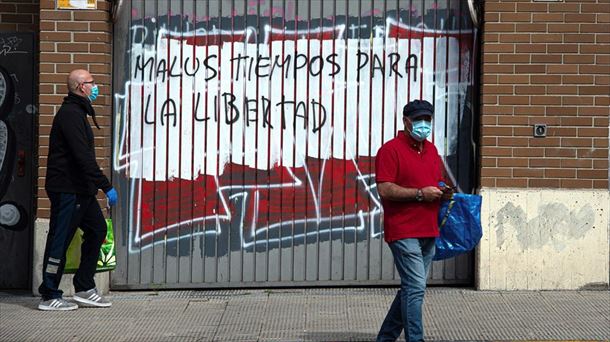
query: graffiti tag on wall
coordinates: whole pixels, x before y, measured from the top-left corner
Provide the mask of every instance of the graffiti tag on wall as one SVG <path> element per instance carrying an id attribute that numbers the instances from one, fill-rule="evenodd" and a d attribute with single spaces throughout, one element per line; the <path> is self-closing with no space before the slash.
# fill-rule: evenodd
<path id="1" fill-rule="evenodd" d="M 265 28 L 264 41 L 258 42 L 255 28 L 232 32 L 200 29 L 184 32 L 161 29 L 155 32 L 154 44 L 144 44 L 150 34 L 144 26 L 132 27 L 142 39 L 131 44 L 129 76 L 124 93 L 116 96 L 121 122 L 114 169 L 124 172 L 129 182 L 130 244 L 143 248 L 168 241 L 155 239 L 155 234 L 164 234 L 182 226 L 197 227 L 188 235 L 223 234 L 223 229 L 237 222 L 240 226 L 242 248 L 260 245 L 271 246 L 282 239 L 301 244 L 306 237 L 328 232 L 352 230 L 375 237 L 381 234 L 380 227 L 374 223 L 381 210 L 374 184 L 373 161 L 378 148 L 402 129 L 401 109 L 410 99 L 423 98 L 436 104 L 435 142 L 441 154 L 448 155 L 454 150 L 459 103 L 464 98 L 459 79 L 460 50 L 458 37 L 412 28 L 388 19 L 384 36 L 365 39 L 347 38 L 344 25 L 307 31 Z M 285 225 L 301 227 L 286 234 L 281 231 Z M 264 238 L 270 230 L 280 230 L 275 239 Z"/>

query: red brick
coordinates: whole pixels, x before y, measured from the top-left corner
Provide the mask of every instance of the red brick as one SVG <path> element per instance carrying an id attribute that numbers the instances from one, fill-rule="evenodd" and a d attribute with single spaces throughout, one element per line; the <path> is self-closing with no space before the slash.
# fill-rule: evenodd
<path id="1" fill-rule="evenodd" d="M 545 44 L 528 44 L 522 43 L 524 44 L 515 44 L 507 45 L 513 47 L 514 45 L 514 52 L 519 53 L 546 53 L 547 51 L 547 45 Z"/>
<path id="2" fill-rule="evenodd" d="M 546 158 L 529 158 L 529 166 L 532 167 L 540 167 L 544 168 L 551 167 L 560 167 L 562 159 Z"/>
<path id="3" fill-rule="evenodd" d="M 52 9 L 54 10 L 41 10 L 40 13 L 40 19 L 41 21 L 46 20 L 71 20 L 72 18 L 72 11 L 60 11 L 56 10 Z"/>
<path id="4" fill-rule="evenodd" d="M 577 177 L 580 179 L 608 179 L 608 170 L 606 169 L 596 170 L 578 169 L 577 172 Z"/>
<path id="5" fill-rule="evenodd" d="M 512 148 L 500 147 L 488 147 L 484 146 L 480 149 L 482 150 L 482 155 L 490 157 L 491 156 L 496 156 L 500 157 L 501 156 L 511 156 L 513 151 L 513 149 Z"/>
<path id="6" fill-rule="evenodd" d="M 516 86 L 514 90 L 515 94 L 527 95 L 544 94 L 546 93 L 546 90 L 544 86 Z"/>
<path id="7" fill-rule="evenodd" d="M 533 3 L 526 2 L 522 3 L 517 3 L 517 12 L 546 12 L 548 11 L 548 7 L 546 3 Z"/>
<path id="8" fill-rule="evenodd" d="M 610 25 L 606 24 L 581 24 L 580 27 L 581 27 L 580 32 L 583 33 L 607 33 L 610 27 Z"/>
<path id="9" fill-rule="evenodd" d="M 577 155 L 577 150 L 576 150 L 572 148 L 560 148 L 556 147 L 558 148 L 546 148 L 544 151 L 544 156 L 547 157 L 554 157 L 571 158 L 575 158 Z"/>
<path id="10" fill-rule="evenodd" d="M 559 43 L 563 42 L 563 35 L 561 34 L 552 34 L 548 33 L 550 34 L 532 34 L 531 37 L 531 42 L 534 43 Z"/>
<path id="11" fill-rule="evenodd" d="M 607 137 L 608 135 L 608 129 L 607 127 L 603 128 L 597 128 L 582 127 L 578 128 L 578 136 L 583 137 Z"/>
<path id="12" fill-rule="evenodd" d="M 525 106 L 515 106 L 514 109 L 514 114 L 517 115 L 535 115 L 533 116 L 545 115 L 545 108 L 547 108 L 547 106 L 534 106 L 529 105 Z"/>
<path id="13" fill-rule="evenodd" d="M 529 148 L 515 148 L 512 150 L 514 158 L 515 157 L 543 157 L 544 155 L 544 148 L 531 148 L 527 147 Z"/>
<path id="14" fill-rule="evenodd" d="M 595 55 L 586 55 L 582 54 L 584 55 L 564 55 L 563 58 L 563 63 L 568 64 L 591 64 L 595 63 Z"/>
<path id="15" fill-rule="evenodd" d="M 548 22 L 563 22 L 564 20 L 564 14 L 562 13 L 533 13 L 532 16 L 532 21 L 535 22 L 547 23 Z"/>
<path id="16" fill-rule="evenodd" d="M 603 64 L 610 65 L 610 55 L 597 55 L 595 61 L 596 64 Z"/>
<path id="17" fill-rule="evenodd" d="M 530 138 L 529 141 L 529 146 L 534 147 L 556 147 L 560 146 L 560 138 L 556 137 L 551 137 L 547 135 L 547 137 L 541 138 Z M 530 130 L 530 133 L 533 137 L 533 126 Z"/>
<path id="18" fill-rule="evenodd" d="M 500 167 L 528 167 L 528 162 L 529 160 L 525 158 L 498 158 L 497 161 L 497 165 Z"/>
<path id="19" fill-rule="evenodd" d="M 494 2 L 490 1 L 485 4 L 485 10 L 488 12 L 514 12 L 516 11 L 516 7 L 514 2 Z"/>
<path id="20" fill-rule="evenodd" d="M 499 75 L 498 78 L 498 83 L 503 84 L 526 84 L 530 83 L 530 76 L 528 75 Z"/>
<path id="21" fill-rule="evenodd" d="M 7 23 L 31 23 L 32 21 L 32 15 L 30 14 L 11 14 L 3 13 L 2 16 L 2 22 Z"/>
<path id="22" fill-rule="evenodd" d="M 610 43 L 610 33 L 604 33 L 606 34 L 598 33 L 596 34 L 595 35 L 595 42 L 598 43 Z"/>
<path id="23" fill-rule="evenodd" d="M 508 178 L 499 178 L 497 179 L 496 179 L 495 183 L 497 187 L 508 187 L 523 188 L 527 187 L 527 179 L 521 178 L 522 179 Z"/>
<path id="24" fill-rule="evenodd" d="M 610 44 L 592 44 L 590 45 L 581 45 L 580 48 L 580 52 L 583 54 L 610 54 Z"/>
<path id="25" fill-rule="evenodd" d="M 42 41 L 57 42 L 67 42 L 72 41 L 72 34 L 68 32 L 41 32 L 40 36 L 40 40 Z"/>
<path id="26" fill-rule="evenodd" d="M 501 54 L 499 60 L 500 63 L 529 63 L 530 61 L 530 55 L 528 54 Z M 560 55 L 559 58 L 561 58 Z"/>
<path id="27" fill-rule="evenodd" d="M 594 76 L 590 75 L 563 75 L 561 76 L 563 84 L 593 84 L 594 78 Z"/>
<path id="28" fill-rule="evenodd" d="M 556 63 L 562 63 L 562 55 L 556 54 L 533 54 L 535 55 L 531 55 L 531 63 L 541 63 L 545 64 Z"/>
<path id="29" fill-rule="evenodd" d="M 499 13 L 495 13 L 485 12 L 483 16 L 485 25 L 492 22 L 498 22 L 499 20 Z"/>
<path id="30" fill-rule="evenodd" d="M 584 149 L 578 149 L 577 152 L 577 157 L 580 158 L 608 158 L 608 149 L 606 148 L 601 148 L 595 149 L 588 148 Z"/>
<path id="31" fill-rule="evenodd" d="M 529 118 L 524 116 L 507 116 L 503 115 L 498 117 L 497 122 L 498 125 L 507 125 L 511 126 L 516 125 L 526 125 L 528 124 Z"/>
<path id="32" fill-rule="evenodd" d="M 541 23 L 517 23 L 513 28 L 511 31 L 522 32 L 547 32 L 547 24 Z M 507 25 L 505 24 L 498 24 L 501 25 Z"/>
<path id="33" fill-rule="evenodd" d="M 531 104 L 534 105 L 557 105 L 561 104 L 561 98 L 557 96 L 546 95 L 544 96 L 532 96 L 531 100 Z"/>
<path id="34" fill-rule="evenodd" d="M 511 175 L 511 169 L 507 168 L 481 168 L 481 177 L 510 177 Z"/>
<path id="35" fill-rule="evenodd" d="M 491 158 L 483 157 L 481 161 L 481 166 L 484 167 L 495 167 L 496 165 L 496 158 Z"/>
<path id="36" fill-rule="evenodd" d="M 551 74 L 574 74 L 578 73 L 579 67 L 578 65 L 548 65 L 547 68 L 547 72 Z"/>
<path id="37" fill-rule="evenodd" d="M 576 93 L 578 88 L 577 86 L 567 85 L 553 85 L 548 87 L 547 88 L 548 94 L 565 94 L 567 95 Z"/>
<path id="38" fill-rule="evenodd" d="M 520 74 L 531 74 L 542 73 L 546 73 L 547 69 L 548 68 L 544 65 L 532 65 L 527 64 L 523 65 L 516 65 L 514 66 L 515 70 L 515 73 Z"/>
<path id="39" fill-rule="evenodd" d="M 584 188 L 587 189 L 592 188 L 593 184 L 591 180 L 575 179 L 562 179 L 561 178 L 560 183 L 561 188 L 569 188 L 580 189 Z"/>
<path id="40" fill-rule="evenodd" d="M 561 98 L 563 106 L 564 105 L 585 105 L 585 106 L 589 105 L 593 105 L 593 97 L 587 96 L 564 96 Z"/>
<path id="41" fill-rule="evenodd" d="M 532 14 L 528 13 L 512 13 L 508 12 L 506 13 L 500 13 L 500 20 L 503 22 L 531 22 L 532 20 Z"/>
<path id="42" fill-rule="evenodd" d="M 563 35 L 564 41 L 566 43 L 594 43 L 595 39 L 595 35 L 589 34 L 581 34 L 575 33 L 577 34 L 567 34 Z"/>
<path id="43" fill-rule="evenodd" d="M 566 13 L 564 18 L 566 23 L 588 23 L 595 22 L 596 18 L 595 14 L 591 14 L 571 13 Z M 570 31 L 574 32 L 578 30 L 578 26 L 576 24 L 576 28 Z"/>
<path id="44" fill-rule="evenodd" d="M 610 13 L 610 3 L 604 3 L 590 4 L 585 3 L 581 4 L 581 12 L 584 13 Z"/>
<path id="45" fill-rule="evenodd" d="M 497 102 L 501 105 L 518 105 L 529 104 L 531 99 L 527 96 L 499 96 L 499 101 Z"/>
<path id="46" fill-rule="evenodd" d="M 484 187 L 495 187 L 496 185 L 496 178 L 486 177 L 482 177 L 481 180 L 481 186 Z"/>
<path id="47" fill-rule="evenodd" d="M 575 3 L 552 3 L 550 4 L 549 5 L 549 12 L 568 12 L 572 13 L 580 11 L 579 10 L 579 4 Z"/>
<path id="48" fill-rule="evenodd" d="M 497 145 L 500 146 L 528 146 L 529 142 L 529 139 L 524 137 L 500 137 L 496 140 L 498 140 Z"/>
<path id="49" fill-rule="evenodd" d="M 609 183 L 607 179 L 604 179 L 600 180 L 593 180 L 593 188 L 596 189 L 608 189 L 608 185 Z"/>
<path id="50" fill-rule="evenodd" d="M 561 120 L 561 125 L 564 126 L 592 126 L 593 122 L 592 118 L 588 117 L 563 117 L 559 120 Z"/>
<path id="51" fill-rule="evenodd" d="M 485 25 L 485 32 L 490 32 L 488 33 L 495 32 L 515 32 L 515 24 L 509 23 L 489 23 Z"/>
<path id="52" fill-rule="evenodd" d="M 547 51 L 550 53 L 577 53 L 579 52 L 579 48 L 577 44 L 548 44 L 547 47 Z"/>
<path id="53" fill-rule="evenodd" d="M 75 21 L 108 21 L 109 17 L 109 13 L 102 11 L 97 11 L 90 10 L 86 11 L 74 11 L 74 15 L 73 16 Z"/>
<path id="54" fill-rule="evenodd" d="M 562 81 L 562 76 L 558 75 L 533 75 L 529 77 L 532 84 L 560 84 Z"/>
<path id="55" fill-rule="evenodd" d="M 570 24 L 562 23 L 560 24 L 548 24 L 548 32 L 551 33 L 570 33 L 579 32 L 579 25 L 577 24 Z"/>
<path id="56" fill-rule="evenodd" d="M 542 169 L 522 168 L 514 168 L 513 171 L 513 175 L 514 177 L 523 178 L 523 177 L 530 178 L 540 178 L 544 176 L 544 172 Z"/>
<path id="57" fill-rule="evenodd" d="M 568 168 L 591 168 L 593 163 L 591 159 L 561 159 L 561 167 Z"/>
<path id="58" fill-rule="evenodd" d="M 529 179 L 528 182 L 528 187 L 549 188 L 558 188 L 560 183 L 560 179 Z"/>

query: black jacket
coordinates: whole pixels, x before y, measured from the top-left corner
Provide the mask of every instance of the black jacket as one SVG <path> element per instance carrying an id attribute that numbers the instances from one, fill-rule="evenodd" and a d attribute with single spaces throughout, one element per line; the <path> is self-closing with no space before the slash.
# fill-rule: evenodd
<path id="1" fill-rule="evenodd" d="M 95 195 L 99 188 L 106 192 L 113 187 L 108 179 L 102 172 L 96 161 L 94 146 L 94 138 L 92 130 L 87 118 L 87 113 L 95 119 L 95 112 L 88 99 L 70 92 L 63 102 L 54 118 L 50 135 L 49 152 L 47 163 L 47 170 L 45 187 L 47 191 L 91 195 Z"/>

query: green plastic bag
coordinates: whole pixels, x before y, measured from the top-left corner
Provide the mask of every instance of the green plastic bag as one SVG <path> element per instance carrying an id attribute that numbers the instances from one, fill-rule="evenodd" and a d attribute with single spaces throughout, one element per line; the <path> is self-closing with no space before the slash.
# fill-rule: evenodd
<path id="1" fill-rule="evenodd" d="M 113 228 L 113 224 L 111 219 L 106 219 L 107 232 L 106 238 L 102 244 L 99 255 L 96 270 L 96 272 L 101 272 L 114 270 L 116 266 L 116 259 L 114 239 Z M 64 269 L 64 273 L 75 273 L 80 265 L 81 249 L 83 238 L 83 231 L 79 228 L 78 228 L 70 244 L 66 253 L 66 264 Z"/>

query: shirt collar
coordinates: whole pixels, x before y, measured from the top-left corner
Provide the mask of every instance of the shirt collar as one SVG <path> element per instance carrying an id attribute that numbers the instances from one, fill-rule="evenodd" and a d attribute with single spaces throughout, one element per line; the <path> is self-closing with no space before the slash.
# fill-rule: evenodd
<path id="1" fill-rule="evenodd" d="M 406 142 L 409 147 L 417 151 L 419 151 L 418 146 L 419 142 L 416 140 L 409 134 L 408 135 L 406 131 L 399 131 L 398 134 L 399 139 L 400 139 L 405 142 Z M 427 139 L 423 140 L 422 153 L 426 150 L 427 143 L 428 143 Z"/>

